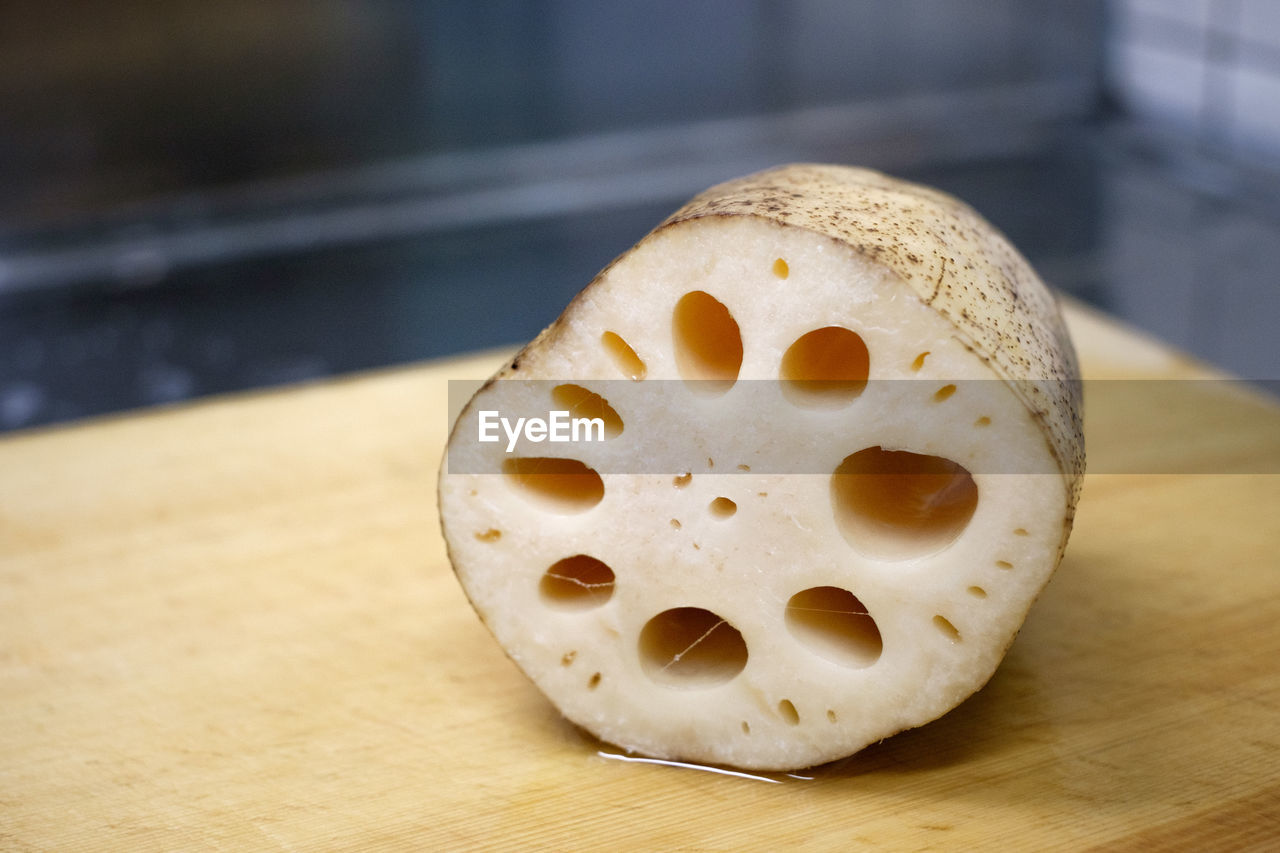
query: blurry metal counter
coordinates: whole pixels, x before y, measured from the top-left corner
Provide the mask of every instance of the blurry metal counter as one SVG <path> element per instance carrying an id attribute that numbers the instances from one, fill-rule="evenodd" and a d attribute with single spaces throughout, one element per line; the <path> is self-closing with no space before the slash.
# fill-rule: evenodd
<path id="1" fill-rule="evenodd" d="M 717 181 L 795 154 L 876 165 L 953 192 L 1001 227 L 1051 284 L 1247 378 L 1280 377 L 1280 355 L 1271 342 L 1280 302 L 1272 271 L 1280 268 L 1280 210 L 1240 196 L 1243 181 L 1142 155 L 1140 146 L 1098 129 L 1053 127 L 987 144 L 968 142 L 951 150 L 937 138 L 923 151 L 899 151 L 888 141 L 750 149 L 719 160 L 706 150 L 683 161 L 655 162 L 692 144 L 687 138 L 604 139 L 375 166 L 362 171 L 156 203 L 64 233 L 0 232 L 0 431 L 227 392 L 276 385 L 529 340 L 599 271 L 692 193 Z M 634 168 L 627 145 L 640 146 L 649 165 Z"/>

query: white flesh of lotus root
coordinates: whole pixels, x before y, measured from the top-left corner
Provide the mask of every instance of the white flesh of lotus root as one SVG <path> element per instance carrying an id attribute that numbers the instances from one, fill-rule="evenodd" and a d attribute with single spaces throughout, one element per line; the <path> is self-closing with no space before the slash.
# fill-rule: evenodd
<path id="1" fill-rule="evenodd" d="M 704 378 L 718 370 L 746 379 L 803 379 L 814 362 L 792 347 L 814 330 L 841 327 L 865 344 L 867 384 L 837 407 L 811 408 L 800 392 L 729 435 L 706 436 L 711 460 L 685 477 L 636 473 L 570 476 L 561 481 L 577 504 L 557 504 L 515 475 L 442 473 L 439 507 L 452 562 L 468 597 L 507 653 L 568 718 L 611 744 L 651 756 L 771 770 L 795 769 L 840 758 L 895 733 L 936 719 L 980 688 L 992 674 L 1065 548 L 1084 465 L 1076 386 L 1028 382 L 1072 377 L 1076 361 L 1052 297 L 1020 256 L 977 214 L 948 196 L 865 170 L 793 165 L 732 182 L 697 197 L 606 270 L 498 378 L 551 379 L 590 389 L 593 380 Z M 632 436 L 680 429 L 680 408 L 725 406 L 744 381 L 711 398 L 675 381 L 669 407 L 614 405 L 624 430 L 609 443 L 574 446 L 585 466 L 599 466 Z M 808 436 L 813 454 L 829 456 L 829 474 L 733 473 L 769 435 Z M 926 470 L 932 456 L 941 469 L 929 512 L 892 487 L 912 478 L 834 476 L 844 472 Z M 492 394 L 492 382 L 467 405 L 451 443 Z M 467 452 L 506 454 L 501 443 L 469 446 Z"/>

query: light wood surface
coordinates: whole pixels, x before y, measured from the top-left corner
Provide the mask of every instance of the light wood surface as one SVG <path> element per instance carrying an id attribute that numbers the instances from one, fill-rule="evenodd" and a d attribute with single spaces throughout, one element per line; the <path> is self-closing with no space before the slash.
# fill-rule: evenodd
<path id="1" fill-rule="evenodd" d="M 1086 404 L 1090 455 L 1148 472 L 1192 458 L 1199 473 L 1090 474 L 1067 556 L 990 685 L 945 718 L 802 776 L 732 777 L 704 770 L 625 762 L 566 723 L 505 658 L 468 606 L 446 562 L 435 516 L 434 480 L 447 427 L 446 380 L 486 375 L 505 354 L 489 355 L 9 437 L 0 442 L 0 850 L 657 849 L 1271 849 L 1280 837 L 1280 475 L 1280 448 L 1280 406 L 1213 383 L 1172 383 L 1168 406 L 1128 405 L 1113 394 Z M 1072 307 L 1070 321 L 1089 377 L 1204 378 L 1213 373 L 1095 314 Z"/>

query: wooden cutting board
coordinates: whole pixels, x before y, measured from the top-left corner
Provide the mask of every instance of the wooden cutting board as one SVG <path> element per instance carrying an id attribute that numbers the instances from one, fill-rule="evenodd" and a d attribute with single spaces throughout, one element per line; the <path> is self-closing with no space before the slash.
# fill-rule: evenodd
<path id="1" fill-rule="evenodd" d="M 860 849 L 1275 849 L 1280 842 L 1280 475 L 1280 406 L 1214 382 L 1163 383 L 1160 404 L 1090 389 L 1086 426 L 1095 470 L 1192 472 L 1090 474 L 1068 554 L 997 674 L 984 690 L 939 721 L 802 775 L 740 775 L 627 761 L 565 722 L 506 659 L 475 617 L 450 573 L 435 518 L 434 480 L 448 424 L 445 380 L 486 375 L 506 352 L 14 436 L 0 441 L 0 850 Z M 1213 373 L 1099 316 L 1073 307 L 1070 322 L 1089 377 L 1206 378 Z"/>

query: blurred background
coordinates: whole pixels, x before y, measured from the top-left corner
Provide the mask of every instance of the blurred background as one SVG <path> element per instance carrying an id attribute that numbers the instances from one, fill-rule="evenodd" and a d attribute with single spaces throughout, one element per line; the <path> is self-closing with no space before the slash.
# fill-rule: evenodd
<path id="1" fill-rule="evenodd" d="M 1005 231 L 1053 285 L 1248 379 L 1280 379 L 1280 3 L 1275 0 L 706 0 L 702 2 L 310 0 L 122 0 L 112 3 L 0 2 L 0 429 L 13 429 L 527 341 L 599 270 L 698 189 L 782 161 L 815 160 L 869 165 L 959 194 Z"/>

